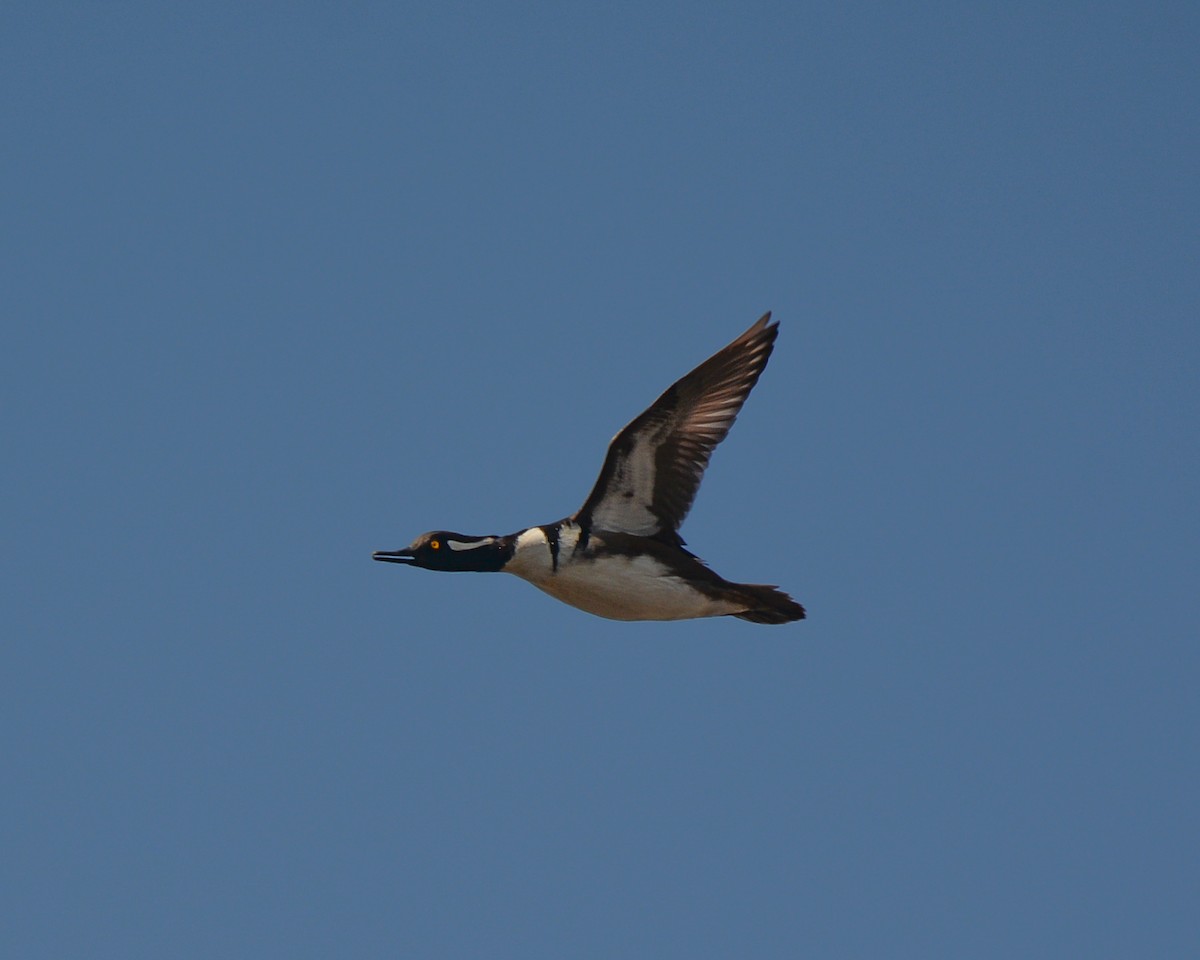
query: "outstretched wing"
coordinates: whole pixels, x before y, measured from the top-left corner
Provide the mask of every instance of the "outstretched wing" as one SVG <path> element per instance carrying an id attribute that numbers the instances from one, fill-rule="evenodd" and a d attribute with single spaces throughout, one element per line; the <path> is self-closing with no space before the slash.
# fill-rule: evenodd
<path id="1" fill-rule="evenodd" d="M 616 435 L 609 445 L 607 456 L 595 486 L 574 519 L 584 526 L 683 543 L 676 532 L 690 509 L 714 448 L 727 434 L 743 404 L 764 369 L 778 332 L 778 323 L 769 324 L 769 311 L 742 335 L 667 389 L 651 406 Z"/>

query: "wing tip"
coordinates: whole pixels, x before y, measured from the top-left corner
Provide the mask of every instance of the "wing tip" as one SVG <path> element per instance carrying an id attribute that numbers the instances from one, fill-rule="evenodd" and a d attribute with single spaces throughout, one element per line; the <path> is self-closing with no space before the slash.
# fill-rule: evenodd
<path id="1" fill-rule="evenodd" d="M 779 321 L 772 321 L 772 311 L 767 311 L 734 342 L 747 341 L 760 337 L 768 338 L 773 341 L 778 334 Z"/>
<path id="2" fill-rule="evenodd" d="M 769 356 L 777 339 L 779 331 L 779 321 L 771 322 L 772 312 L 768 310 L 748 329 L 729 345 L 726 349 L 743 350 L 753 353 L 764 352 Z"/>

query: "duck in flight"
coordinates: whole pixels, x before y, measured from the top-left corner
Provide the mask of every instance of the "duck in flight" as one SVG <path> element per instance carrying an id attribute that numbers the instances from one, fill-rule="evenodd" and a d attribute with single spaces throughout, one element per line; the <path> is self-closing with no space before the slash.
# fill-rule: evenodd
<path id="1" fill-rule="evenodd" d="M 805 618 L 805 608 L 774 586 L 728 582 L 687 549 L 678 531 L 693 502 L 714 448 L 723 440 L 766 365 L 779 331 L 767 313 L 735 340 L 667 389 L 650 407 L 613 437 L 596 485 L 576 514 L 554 523 L 530 527 L 509 535 L 469 536 L 443 530 L 422 534 L 406 549 L 373 553 L 373 559 L 442 571 L 505 572 L 519 576 L 560 601 L 599 616 L 617 620 L 675 620 L 726 615 L 757 623 L 780 624 Z"/>

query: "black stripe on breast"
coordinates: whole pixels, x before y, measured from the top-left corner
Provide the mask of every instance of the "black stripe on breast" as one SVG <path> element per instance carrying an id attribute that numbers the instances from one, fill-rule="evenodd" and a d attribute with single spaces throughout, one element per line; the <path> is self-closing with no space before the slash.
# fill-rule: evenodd
<path id="1" fill-rule="evenodd" d="M 560 538 L 560 524 L 543 525 L 541 528 L 545 536 L 550 550 L 552 561 L 552 571 L 557 572 L 559 554 Z"/>

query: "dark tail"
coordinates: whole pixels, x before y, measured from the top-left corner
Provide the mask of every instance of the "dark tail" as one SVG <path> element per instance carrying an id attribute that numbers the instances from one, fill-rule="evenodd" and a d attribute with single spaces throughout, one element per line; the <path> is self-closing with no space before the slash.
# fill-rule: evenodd
<path id="1" fill-rule="evenodd" d="M 805 608 L 774 586 L 754 584 L 734 584 L 731 598 L 747 604 L 748 610 L 731 615 L 754 623 L 779 624 L 805 619 L 806 615 Z"/>

